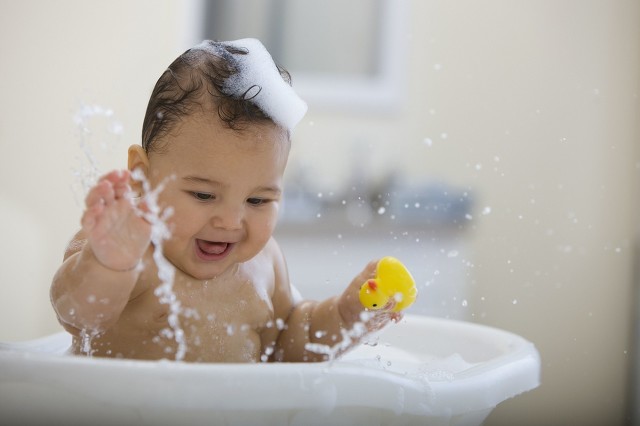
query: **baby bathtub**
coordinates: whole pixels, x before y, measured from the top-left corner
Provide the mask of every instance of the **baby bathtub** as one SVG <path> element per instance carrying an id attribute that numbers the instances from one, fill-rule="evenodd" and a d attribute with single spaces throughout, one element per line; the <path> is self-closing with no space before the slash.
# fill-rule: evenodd
<path id="1" fill-rule="evenodd" d="M 532 344 L 519 336 L 502 330 L 458 321 L 408 315 L 402 321 L 384 329 L 373 343 L 361 346 L 337 361 L 320 363 L 240 364 L 196 364 L 168 361 L 143 361 L 79 357 L 65 354 L 70 342 L 70 335 L 61 333 L 28 342 L 0 344 L 0 411 L 3 424 L 20 425 L 242 425 L 479 425 L 498 403 L 539 386 L 540 366 L 539 354 Z"/>

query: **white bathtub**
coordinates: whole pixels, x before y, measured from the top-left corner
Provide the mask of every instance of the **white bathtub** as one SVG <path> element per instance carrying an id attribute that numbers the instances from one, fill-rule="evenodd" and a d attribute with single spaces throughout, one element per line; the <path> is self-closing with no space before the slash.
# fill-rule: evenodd
<path id="1" fill-rule="evenodd" d="M 324 425 L 479 425 L 498 403 L 539 386 L 540 358 L 533 345 L 517 335 L 493 328 L 457 321 L 407 315 L 400 324 L 390 326 L 381 332 L 376 346 L 365 345 L 332 363 L 282 364 L 193 364 L 168 361 L 141 361 L 89 358 L 65 355 L 71 336 L 61 333 L 29 342 L 0 344 L 0 411 L 3 424 L 20 425 L 56 424 L 73 425 Z"/>

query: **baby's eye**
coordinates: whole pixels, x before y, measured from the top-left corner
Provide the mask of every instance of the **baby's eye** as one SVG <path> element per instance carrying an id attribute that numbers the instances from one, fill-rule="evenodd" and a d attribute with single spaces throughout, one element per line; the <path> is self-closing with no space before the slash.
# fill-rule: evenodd
<path id="1" fill-rule="evenodd" d="M 215 198 L 214 194 L 198 192 L 192 192 L 192 194 L 197 200 L 202 201 L 209 201 L 214 199 Z"/>
<path id="2" fill-rule="evenodd" d="M 268 200 L 261 198 L 248 198 L 246 202 L 252 205 L 257 206 L 267 203 Z"/>

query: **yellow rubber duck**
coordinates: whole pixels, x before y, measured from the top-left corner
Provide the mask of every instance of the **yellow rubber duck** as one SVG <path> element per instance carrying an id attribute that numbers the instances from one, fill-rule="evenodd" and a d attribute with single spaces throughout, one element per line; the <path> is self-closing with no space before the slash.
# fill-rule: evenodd
<path id="1" fill-rule="evenodd" d="M 392 309 L 393 312 L 398 312 L 408 307 L 413 304 L 417 296 L 417 289 L 415 285 L 415 281 L 410 273 L 404 265 L 397 259 L 390 256 L 383 258 L 378 262 L 376 272 L 376 278 L 368 280 L 361 286 L 359 296 L 360 300 L 364 307 L 370 310 L 378 310 L 387 306 L 391 298 L 394 297 L 395 303 Z"/>

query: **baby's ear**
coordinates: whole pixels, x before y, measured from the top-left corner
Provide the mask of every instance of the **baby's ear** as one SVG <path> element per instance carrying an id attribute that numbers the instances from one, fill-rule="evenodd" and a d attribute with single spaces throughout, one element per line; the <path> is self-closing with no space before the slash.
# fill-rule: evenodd
<path id="1" fill-rule="evenodd" d="M 149 161 L 147 155 L 142 146 L 138 145 L 131 145 L 128 150 L 128 168 L 130 172 L 134 172 L 134 170 L 138 169 L 146 176 L 148 176 Z M 142 184 L 139 180 L 131 179 L 130 185 L 134 193 L 142 194 Z"/>

